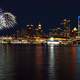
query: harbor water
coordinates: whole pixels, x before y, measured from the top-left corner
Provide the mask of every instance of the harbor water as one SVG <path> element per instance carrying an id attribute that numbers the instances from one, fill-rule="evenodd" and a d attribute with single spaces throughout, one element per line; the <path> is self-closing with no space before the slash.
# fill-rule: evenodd
<path id="1" fill-rule="evenodd" d="M 55 46 L 53 45 L 49 46 L 45 44 L 43 45 L 44 44 L 39 45 L 27 44 L 0 44 L 0 80 L 80 80 L 80 45 L 76 46 Z"/>

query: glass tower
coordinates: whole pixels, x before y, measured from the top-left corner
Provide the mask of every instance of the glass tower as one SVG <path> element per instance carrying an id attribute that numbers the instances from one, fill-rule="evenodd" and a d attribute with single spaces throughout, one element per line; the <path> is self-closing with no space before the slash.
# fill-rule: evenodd
<path id="1" fill-rule="evenodd" d="M 80 36 L 80 16 L 78 16 L 78 36 Z"/>

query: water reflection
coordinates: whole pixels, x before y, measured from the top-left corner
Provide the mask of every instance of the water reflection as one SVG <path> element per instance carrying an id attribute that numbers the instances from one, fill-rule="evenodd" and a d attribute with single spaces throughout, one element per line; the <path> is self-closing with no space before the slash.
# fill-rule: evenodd
<path id="1" fill-rule="evenodd" d="M 80 46 L 61 46 L 63 47 L 58 46 L 50 45 L 52 46 L 44 45 L 46 46 L 42 45 L 4 45 L 0 44 L 0 80 L 80 80 Z"/>
<path id="2" fill-rule="evenodd" d="M 48 50 L 49 48 L 49 63 L 48 70 L 49 74 L 48 72 L 49 80 L 55 80 L 55 56 L 54 49 L 54 45 L 50 45 L 52 46 L 49 46 Z"/>
<path id="3" fill-rule="evenodd" d="M 77 52 L 76 57 L 77 61 L 76 62 L 76 80 L 80 80 L 80 44 L 77 48 Z"/>
<path id="4" fill-rule="evenodd" d="M 72 46 L 70 48 L 70 59 L 72 60 L 68 60 L 71 62 L 68 64 L 68 76 L 70 80 L 76 80 L 75 77 L 76 64 L 76 55 L 77 51 L 76 47 Z"/>
<path id="5" fill-rule="evenodd" d="M 77 48 L 77 63 L 80 63 L 80 44 Z"/>
<path id="6" fill-rule="evenodd" d="M 36 67 L 36 80 L 44 80 L 43 75 L 43 71 L 44 67 L 43 66 L 44 62 L 43 57 L 44 59 L 43 46 L 39 45 L 37 46 L 36 47 L 35 52 L 36 50 L 35 55 Z"/>
<path id="7" fill-rule="evenodd" d="M 13 59 L 10 59 L 14 57 L 12 55 L 11 57 L 10 51 L 10 47 L 7 45 L 3 46 L 5 45 L 0 44 L 0 80 L 14 80 L 15 78 L 14 65 Z"/>
<path id="8" fill-rule="evenodd" d="M 6 71 L 4 71 L 5 67 L 4 68 L 5 62 L 5 55 L 4 50 L 2 45 L 0 45 L 0 80 L 5 79 L 4 76 L 5 76 L 4 72 Z"/>

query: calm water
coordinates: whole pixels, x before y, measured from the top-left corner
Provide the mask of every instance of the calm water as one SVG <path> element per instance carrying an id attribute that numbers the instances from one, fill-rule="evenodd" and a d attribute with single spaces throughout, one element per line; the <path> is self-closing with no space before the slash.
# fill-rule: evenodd
<path id="1" fill-rule="evenodd" d="M 62 47 L 43 45 L 22 45 L 14 44 L 16 45 L 6 44 L 4 45 L 0 44 L 0 80 L 80 80 L 80 46 L 74 47 L 76 46 L 70 46 Z"/>

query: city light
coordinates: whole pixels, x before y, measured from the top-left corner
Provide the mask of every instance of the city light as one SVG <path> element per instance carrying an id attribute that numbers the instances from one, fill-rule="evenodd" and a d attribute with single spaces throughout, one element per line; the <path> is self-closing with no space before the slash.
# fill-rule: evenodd
<path id="1" fill-rule="evenodd" d="M 52 37 L 48 39 L 51 41 L 53 41 L 55 39 Z"/>
<path id="2" fill-rule="evenodd" d="M 61 42 L 58 40 L 54 40 L 56 39 L 52 37 L 50 38 L 49 39 L 47 42 L 48 45 L 57 45 Z"/>
<path id="3" fill-rule="evenodd" d="M 37 26 L 41 27 L 43 25 L 40 24 Z"/>
<path id="4" fill-rule="evenodd" d="M 71 29 L 70 24 L 71 20 L 66 18 L 62 20 L 63 22 L 63 26 L 61 27 L 59 27 L 59 25 L 54 28 L 54 25 L 51 29 L 51 31 L 48 30 L 46 31 L 49 31 L 48 34 L 45 33 L 46 29 L 45 26 L 41 26 L 44 25 L 39 23 L 38 25 L 33 24 L 29 24 L 25 26 L 27 27 L 22 30 L 17 30 L 15 35 L 14 33 L 15 36 L 11 36 L 10 34 L 10 36 L 6 37 L 5 38 L 9 40 L 8 42 L 13 43 L 21 43 L 19 44 L 23 43 L 28 44 L 28 43 L 35 44 L 41 44 L 41 43 L 45 44 L 47 43 L 49 45 L 55 45 L 64 44 L 68 44 L 69 41 L 71 44 L 75 41 L 73 40 L 77 41 L 76 38 L 77 35 L 76 34 L 78 30 L 75 26 L 74 29 Z M 17 22 L 16 23 L 16 18 L 12 13 L 8 12 L 3 12 L 1 9 L 0 14 L 0 29 L 9 28 L 13 27 Z M 76 33 L 72 36 L 71 37 L 72 33 L 69 31 L 75 31 Z M 12 37 L 11 38 L 10 41 L 8 37 Z M 4 39 L 6 43 L 7 40 Z"/>
<path id="5" fill-rule="evenodd" d="M 77 29 L 78 28 L 74 27 L 73 31 L 77 31 Z"/>

